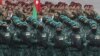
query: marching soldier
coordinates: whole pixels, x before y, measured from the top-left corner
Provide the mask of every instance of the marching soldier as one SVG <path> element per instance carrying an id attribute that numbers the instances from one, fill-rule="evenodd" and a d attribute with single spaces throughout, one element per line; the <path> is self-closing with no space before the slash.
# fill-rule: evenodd
<path id="1" fill-rule="evenodd" d="M 20 18 L 22 19 L 20 20 L 24 20 L 25 16 L 23 10 L 23 8 L 19 6 L 16 6 L 14 11 L 14 15 L 15 15 Z"/>
<path id="2" fill-rule="evenodd" d="M 63 14 L 72 19 L 74 16 L 72 12 L 74 11 L 74 9 L 73 2 L 72 4 L 68 5 L 70 6 L 66 5 L 64 10 L 62 14 Z"/>
<path id="3" fill-rule="evenodd" d="M 4 10 L 6 9 L 2 7 L 4 6 L 0 5 L 0 20 L 2 20 L 6 19 L 7 15 L 7 10 Z"/>
<path id="4" fill-rule="evenodd" d="M 71 11 L 72 14 L 74 16 L 70 18 L 72 19 L 75 19 L 79 17 L 77 16 L 84 15 L 83 12 L 82 7 L 80 3 L 76 3 L 72 6 Z"/>

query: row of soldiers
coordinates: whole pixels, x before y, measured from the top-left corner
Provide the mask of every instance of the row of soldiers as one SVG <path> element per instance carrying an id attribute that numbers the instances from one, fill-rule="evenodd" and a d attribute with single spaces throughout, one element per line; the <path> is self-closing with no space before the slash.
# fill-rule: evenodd
<path id="1" fill-rule="evenodd" d="M 32 15 L 32 5 L 23 5 L 19 3 L 18 5 L 13 5 L 11 4 L 7 6 L 7 5 L 0 6 L 1 15 L 0 28 L 0 42 L 1 44 L 6 43 L 8 47 L 9 44 L 12 52 L 10 52 L 12 56 L 17 55 L 16 52 L 21 53 L 19 56 L 31 56 L 35 55 L 39 56 L 48 56 L 48 54 L 50 54 L 49 56 L 85 56 L 90 56 L 95 54 L 89 53 L 87 52 L 92 52 L 90 46 L 100 46 L 100 24 L 99 26 L 100 19 L 100 15 L 96 13 L 95 13 L 94 9 L 92 5 L 85 5 L 83 10 L 81 3 L 80 5 L 80 3 L 71 2 L 70 5 L 69 5 L 65 3 L 61 2 L 56 5 L 53 4 L 49 2 L 46 2 L 45 5 L 42 5 L 42 11 L 38 13 L 38 18 L 36 18 L 33 16 Z M 27 50 L 25 55 L 23 54 L 24 50 L 22 47 L 22 49 L 12 48 L 13 47 L 20 47 L 32 46 L 32 50 L 30 47 L 29 52 Z M 6 26 L 7 23 L 7 32 L 5 29 L 4 31 L 2 30 L 6 28 L 1 29 L 2 25 L 5 26 Z M 69 47 L 74 47 L 78 49 L 79 50 L 84 50 L 79 52 L 75 49 Z M 94 31 L 90 32 L 92 31 L 88 32 L 88 31 L 92 29 Z M 26 9 L 31 8 L 29 11 Z M 85 29 L 85 28 L 89 28 L 90 29 Z M 98 51 L 96 52 L 100 53 Z M 98 55 L 95 56 L 99 56 L 99 54 Z M 10 50 L 9 47 L 8 49 Z M 12 51 L 14 50 L 15 52 Z M 25 10 L 27 11 L 24 11 Z M 98 31 L 95 31 L 96 30 Z M 27 45 L 24 45 L 25 44 Z M 88 49 L 85 49 L 86 48 Z M 19 51 L 16 51 L 17 50 Z M 62 54 L 59 54 L 60 53 Z"/>
<path id="2" fill-rule="evenodd" d="M 97 14 L 94 10 L 94 9 L 93 5 L 84 5 L 83 9 L 82 6 L 80 3 L 73 2 L 72 1 L 69 5 L 63 2 L 59 2 L 58 4 L 53 4 L 50 2 L 45 2 L 45 4 L 41 4 L 42 8 L 42 9 L 40 13 L 44 14 L 41 16 L 45 16 L 47 14 L 48 16 L 48 13 L 49 15 L 52 10 L 53 14 L 52 12 L 51 14 L 54 15 L 58 13 L 58 12 L 61 13 L 65 14 L 72 19 L 76 19 L 74 18 L 80 15 L 85 15 L 89 17 L 87 18 L 94 18 L 96 14 L 97 16 Z M 6 2 L 5 5 L 0 5 L 0 9 L 1 13 L 5 14 L 3 16 L 5 17 L 10 16 L 16 14 L 17 14 L 18 17 L 19 15 L 20 13 L 20 17 L 25 19 L 26 18 L 32 15 L 33 4 L 32 3 L 28 4 L 22 3 L 24 2 L 20 2 L 16 4 L 15 4 L 8 2 Z"/>
<path id="3" fill-rule="evenodd" d="M 61 26 L 60 22 L 61 20 L 65 20 L 65 23 L 67 23 L 71 24 L 72 27 L 79 28 L 79 24 L 76 22 L 75 21 L 79 20 L 85 22 L 83 23 L 87 23 L 90 24 L 91 28 L 95 29 L 96 28 L 97 28 L 96 24 L 98 24 L 94 21 L 92 20 L 96 20 L 96 21 L 100 22 L 100 18 L 99 14 L 97 14 L 94 10 L 94 9 L 93 5 L 85 5 L 83 10 L 81 3 L 80 5 L 80 3 L 72 2 L 71 1 L 70 5 L 66 4 L 67 3 L 60 2 L 56 5 L 51 4 L 53 3 L 47 2 L 46 1 L 45 5 L 42 5 L 42 8 L 41 12 L 38 12 L 38 17 L 36 20 L 33 16 L 32 19 L 31 17 L 32 21 L 36 22 L 35 21 L 43 22 L 44 21 L 48 22 L 47 21 L 50 23 L 54 23 L 56 24 L 53 26 L 57 26 L 57 28 L 60 24 Z M 19 4 L 15 6 L 15 5 L 12 4 L 0 5 L 0 10 L 1 16 L 0 14 L 0 19 L 6 21 L 9 25 L 11 22 L 11 18 L 13 21 L 12 17 L 13 19 L 13 16 L 18 16 L 16 17 L 21 18 L 17 20 L 19 24 L 19 22 L 18 20 L 24 21 L 31 20 L 29 19 L 31 15 L 32 17 L 32 5 L 26 5 L 28 6 L 24 5 L 26 4 L 20 3 Z M 29 11 L 27 10 L 28 8 L 29 10 Z M 56 23 L 54 22 L 58 22 Z M 62 18 L 64 19 L 61 19 Z M 65 19 L 66 18 L 68 19 Z"/>
<path id="4" fill-rule="evenodd" d="M 93 29 L 97 28 L 96 24 L 98 24 L 94 21 L 92 20 L 100 21 L 100 17 L 99 14 L 97 14 L 94 10 L 94 9 L 93 5 L 84 5 L 84 9 L 80 3 L 73 2 L 72 1 L 69 5 L 63 2 L 59 2 L 59 3 L 55 5 L 49 2 L 46 2 L 43 6 L 42 4 L 42 8 L 41 12 L 38 12 L 38 18 L 36 19 L 34 19 L 34 17 L 31 18 L 33 22 L 37 21 L 41 22 L 45 21 L 51 24 L 54 23 L 54 26 L 60 27 L 56 25 L 61 25 L 60 21 L 63 20 L 61 21 L 65 20 L 65 23 L 67 23 L 71 24 L 72 27 L 79 28 L 79 23 L 75 22 L 78 20 L 82 21 L 86 23 L 90 24 Z M 19 24 L 19 20 L 24 21 L 31 20 L 29 19 L 31 15 L 32 17 L 32 11 L 33 5 L 31 4 L 25 5 L 27 4 L 20 3 L 13 5 L 15 4 L 9 4 L 7 1 L 5 5 L 0 5 L 0 13 L 1 13 L 0 17 L 1 17 L 0 19 L 5 21 L 9 24 L 11 23 L 11 19 L 13 20 L 12 18 L 14 17 L 12 16 L 16 16 L 20 19 L 17 19 L 17 20 Z M 15 17 L 15 21 L 16 21 L 16 17 Z M 58 23 L 55 23 L 56 22 Z"/>
<path id="5" fill-rule="evenodd" d="M 45 28 L 45 27 L 47 27 L 47 25 L 52 26 L 52 28 L 54 28 L 54 30 L 49 27 L 50 29 L 49 30 L 56 31 L 57 35 L 59 35 L 59 32 L 62 35 L 62 32 L 66 30 L 62 30 L 65 28 L 68 30 L 67 28 L 70 28 L 70 27 L 68 27 L 69 24 L 71 26 L 71 29 L 73 29 L 75 33 L 75 34 L 79 34 L 81 28 L 82 29 L 82 27 L 84 27 L 84 25 L 82 25 L 79 23 L 80 20 L 82 22 L 82 24 L 85 23 L 85 24 L 88 24 L 93 31 L 93 33 L 97 34 L 97 31 L 94 31 L 94 30 L 97 30 L 98 27 L 97 22 L 100 22 L 100 16 L 97 13 L 96 14 L 94 10 L 92 5 L 86 5 L 84 6 L 84 10 L 82 9 L 82 5 L 79 3 L 72 2 L 69 6 L 67 4 L 63 4 L 63 3 L 58 3 L 58 5 L 51 5 L 51 4 L 47 3 L 47 5 L 43 5 L 43 10 L 40 13 L 38 13 L 38 18 L 35 18 L 32 16 L 32 13 L 30 13 L 30 15 L 29 14 L 27 15 L 25 13 L 23 13 L 23 7 L 21 7 L 22 5 L 19 4 L 19 5 L 17 6 L 17 8 L 14 9 L 14 11 L 7 11 L 6 12 L 2 10 L 3 9 L 4 9 L 3 6 L 1 6 L 1 17 L 2 17 L 0 22 L 0 26 L 4 24 L 5 27 L 5 21 L 8 25 L 12 25 L 12 24 L 15 25 L 16 27 L 14 27 L 16 29 L 14 30 L 16 32 L 17 31 L 17 27 L 20 28 L 22 27 L 22 29 L 21 30 L 28 31 L 26 30 L 27 27 L 26 26 L 29 25 L 29 26 L 31 25 L 34 26 L 36 28 L 41 30 L 42 29 L 42 31 L 39 31 L 42 32 L 41 34 L 43 33 L 44 30 L 47 31 Z M 64 26 L 67 25 L 67 28 Z M 52 31 L 52 35 L 54 35 Z M 68 32 L 71 32 L 71 31 L 68 31 Z M 78 33 L 76 33 L 76 30 Z M 20 10 L 20 8 L 22 9 Z M 8 14 L 7 12 L 9 12 Z M 65 25 L 63 23 L 65 23 Z M 48 33 L 50 33 L 49 31 Z M 43 26 L 46 25 L 46 26 Z M 12 5 L 11 6 L 12 7 Z M 98 21 L 96 22 L 96 21 Z M 30 30 L 30 31 L 32 31 Z M 25 26 L 25 27 L 24 26 Z M 13 27 L 12 27 L 13 28 Z M 24 27 L 24 28 L 23 27 Z M 84 28 L 83 28 L 84 29 Z M 2 30 L 2 29 L 1 29 Z M 33 29 L 32 29 L 33 30 Z M 19 30 L 18 30 L 19 31 Z M 33 31 L 34 32 L 34 31 Z M 66 31 L 67 32 L 67 31 Z M 36 37 L 36 36 L 35 37 Z"/>

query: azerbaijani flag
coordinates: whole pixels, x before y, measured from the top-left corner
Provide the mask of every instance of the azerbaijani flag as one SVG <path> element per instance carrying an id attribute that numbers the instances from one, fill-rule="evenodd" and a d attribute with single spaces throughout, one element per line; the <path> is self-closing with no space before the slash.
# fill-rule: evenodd
<path id="1" fill-rule="evenodd" d="M 36 20 L 37 19 L 39 11 L 40 13 L 41 11 L 41 5 L 40 0 L 34 0 L 34 4 L 32 14 L 32 18 L 33 16 Z"/>
<path id="2" fill-rule="evenodd" d="M 41 5 L 40 0 L 34 0 L 34 4 L 36 8 L 37 12 L 41 12 Z"/>
<path id="3" fill-rule="evenodd" d="M 0 5 L 2 5 L 2 0 L 0 0 Z"/>
<path id="4" fill-rule="evenodd" d="M 37 11 L 35 6 L 33 6 L 32 17 L 36 19 L 37 19 L 38 15 Z"/>

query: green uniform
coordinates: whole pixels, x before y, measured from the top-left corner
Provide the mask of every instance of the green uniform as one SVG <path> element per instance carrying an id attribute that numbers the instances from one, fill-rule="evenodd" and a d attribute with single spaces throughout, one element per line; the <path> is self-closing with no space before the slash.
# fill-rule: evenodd
<path id="1" fill-rule="evenodd" d="M 19 25 L 27 25 L 27 23 L 26 22 L 22 22 L 19 17 L 15 16 L 12 16 L 12 20 L 14 24 Z"/>
<path id="2" fill-rule="evenodd" d="M 75 21 L 70 19 L 69 17 L 62 15 L 60 16 L 63 21 L 64 22 L 70 24 L 72 27 L 73 29 L 73 27 L 78 28 L 80 27 L 80 24 L 79 23 Z"/>

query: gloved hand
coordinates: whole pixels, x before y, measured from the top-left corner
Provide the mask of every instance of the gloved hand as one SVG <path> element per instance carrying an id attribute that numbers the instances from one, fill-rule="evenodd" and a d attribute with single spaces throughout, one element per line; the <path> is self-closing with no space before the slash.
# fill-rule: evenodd
<path id="1" fill-rule="evenodd" d="M 93 29 L 97 29 L 97 22 L 95 22 L 95 21 L 90 19 L 89 22 L 90 27 Z"/>
<path id="2" fill-rule="evenodd" d="M 86 23 L 88 23 L 89 19 L 85 16 L 79 16 L 79 18 L 78 19 L 83 22 Z"/>
<path id="3" fill-rule="evenodd" d="M 95 19 L 96 20 L 99 22 L 100 22 L 100 16 L 98 14 Z"/>

